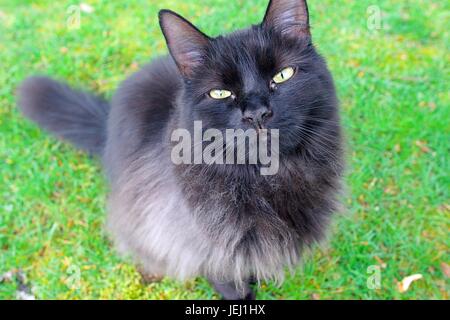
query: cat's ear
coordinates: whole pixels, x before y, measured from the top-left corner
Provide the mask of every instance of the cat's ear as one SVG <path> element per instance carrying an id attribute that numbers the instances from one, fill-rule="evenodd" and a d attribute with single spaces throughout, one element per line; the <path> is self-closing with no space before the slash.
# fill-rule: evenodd
<path id="1" fill-rule="evenodd" d="M 188 77 L 196 66 L 202 63 L 205 48 L 209 42 L 209 37 L 204 34 L 188 21 L 176 13 L 169 10 L 161 10 L 159 13 L 159 17 L 160 25 L 168 46 L 169 50 L 177 65 L 180 71 L 183 75 Z"/>
<path id="2" fill-rule="evenodd" d="M 309 14 L 306 0 L 270 0 L 263 22 L 263 25 L 269 28 L 272 28 L 286 35 L 296 37 L 310 37 Z"/>

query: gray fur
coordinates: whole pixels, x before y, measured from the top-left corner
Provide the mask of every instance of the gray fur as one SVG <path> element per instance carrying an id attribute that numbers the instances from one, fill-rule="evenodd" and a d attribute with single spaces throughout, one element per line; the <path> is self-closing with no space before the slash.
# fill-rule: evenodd
<path id="1" fill-rule="evenodd" d="M 43 128 L 56 136 L 72 143 L 78 147 L 87 151 L 92 154 L 100 154 L 104 148 L 106 137 L 106 120 L 108 116 L 109 107 L 108 103 L 101 98 L 88 94 L 84 92 L 71 89 L 68 85 L 58 82 L 46 77 L 38 76 L 27 78 L 18 89 L 19 105 L 24 115 L 37 123 Z"/>

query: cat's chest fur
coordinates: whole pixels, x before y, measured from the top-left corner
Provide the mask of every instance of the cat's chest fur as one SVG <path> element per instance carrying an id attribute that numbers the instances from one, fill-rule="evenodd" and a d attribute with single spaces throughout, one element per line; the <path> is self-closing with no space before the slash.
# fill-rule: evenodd
<path id="1" fill-rule="evenodd" d="M 287 159 L 281 162 L 282 166 L 278 174 L 271 176 L 263 176 L 259 174 L 257 168 L 250 166 L 242 166 L 238 169 L 222 170 L 212 173 L 214 169 L 197 166 L 183 166 L 176 169 L 181 188 L 187 202 L 192 209 L 195 218 L 212 239 L 219 239 L 223 242 L 241 242 L 233 249 L 238 250 L 247 250 L 246 245 L 257 247 L 267 241 L 275 241 L 287 242 L 295 246 L 294 251 L 300 250 L 302 246 L 307 245 L 321 237 L 321 231 L 327 222 L 329 213 L 334 209 L 333 197 L 329 194 L 334 192 L 335 178 L 331 168 L 327 170 L 310 165 L 306 166 L 302 159 Z"/>
<path id="2" fill-rule="evenodd" d="M 224 170 L 230 170 L 230 174 L 213 172 L 211 168 L 203 166 L 177 166 L 166 162 L 162 150 L 154 149 L 150 154 L 136 162 L 123 176 L 126 182 L 113 192 L 110 203 L 109 226 L 121 251 L 133 253 L 137 260 L 145 265 L 148 271 L 171 275 L 181 279 L 199 275 L 241 283 L 253 275 L 258 279 L 282 279 L 286 267 L 295 267 L 299 260 L 302 248 L 320 237 L 330 215 L 335 209 L 335 197 L 338 175 L 332 166 L 309 163 L 298 157 L 281 161 L 278 174 L 271 176 L 262 176 L 245 166 L 238 167 L 224 166 Z"/>

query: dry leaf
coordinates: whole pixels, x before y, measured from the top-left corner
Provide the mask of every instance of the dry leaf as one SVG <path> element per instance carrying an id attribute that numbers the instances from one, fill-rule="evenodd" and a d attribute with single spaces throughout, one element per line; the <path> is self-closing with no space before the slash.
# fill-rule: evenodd
<path id="1" fill-rule="evenodd" d="M 427 145 L 427 142 L 419 140 L 417 140 L 416 142 L 415 140 L 415 145 L 424 153 L 430 153 L 431 150 L 430 149 Z"/>
<path id="2" fill-rule="evenodd" d="M 376 261 L 377 261 L 381 268 L 385 269 L 387 266 L 387 265 L 380 257 L 376 256 L 374 257 Z"/>
<path id="3" fill-rule="evenodd" d="M 316 293 L 313 293 L 311 296 L 312 300 L 320 300 L 320 295 Z"/>
<path id="4" fill-rule="evenodd" d="M 431 102 L 421 101 L 419 104 L 420 107 L 424 108 L 428 108 L 432 111 L 434 111 L 436 108 L 436 104 L 433 102 Z"/>
<path id="5" fill-rule="evenodd" d="M 443 262 L 439 265 L 441 265 L 441 269 L 446 278 L 450 278 L 450 266 L 447 264 Z"/>
<path id="6" fill-rule="evenodd" d="M 139 69 L 139 64 L 137 62 L 133 62 L 130 66 L 131 69 L 134 70 L 134 71 Z"/>
<path id="7" fill-rule="evenodd" d="M 398 288 L 399 292 L 403 293 L 407 291 L 412 283 L 413 282 L 421 279 L 424 277 L 420 274 L 415 274 L 404 278 L 401 282 L 398 283 Z"/>
<path id="8" fill-rule="evenodd" d="M 438 209 L 443 212 L 446 213 L 450 213 L 450 204 L 442 204 Z"/>

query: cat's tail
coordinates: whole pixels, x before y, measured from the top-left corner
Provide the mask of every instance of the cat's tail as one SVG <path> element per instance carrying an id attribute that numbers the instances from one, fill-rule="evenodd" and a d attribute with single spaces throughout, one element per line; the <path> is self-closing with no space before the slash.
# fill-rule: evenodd
<path id="1" fill-rule="evenodd" d="M 42 128 L 50 132 L 59 138 L 66 140 L 78 147 L 92 154 L 101 154 L 104 148 L 106 141 L 106 126 L 109 109 L 109 104 L 104 100 L 98 97 L 79 91 L 72 89 L 67 85 L 53 80 L 47 77 L 35 76 L 27 79 L 18 87 L 18 103 L 19 107 L 25 116 L 37 123 Z"/>

